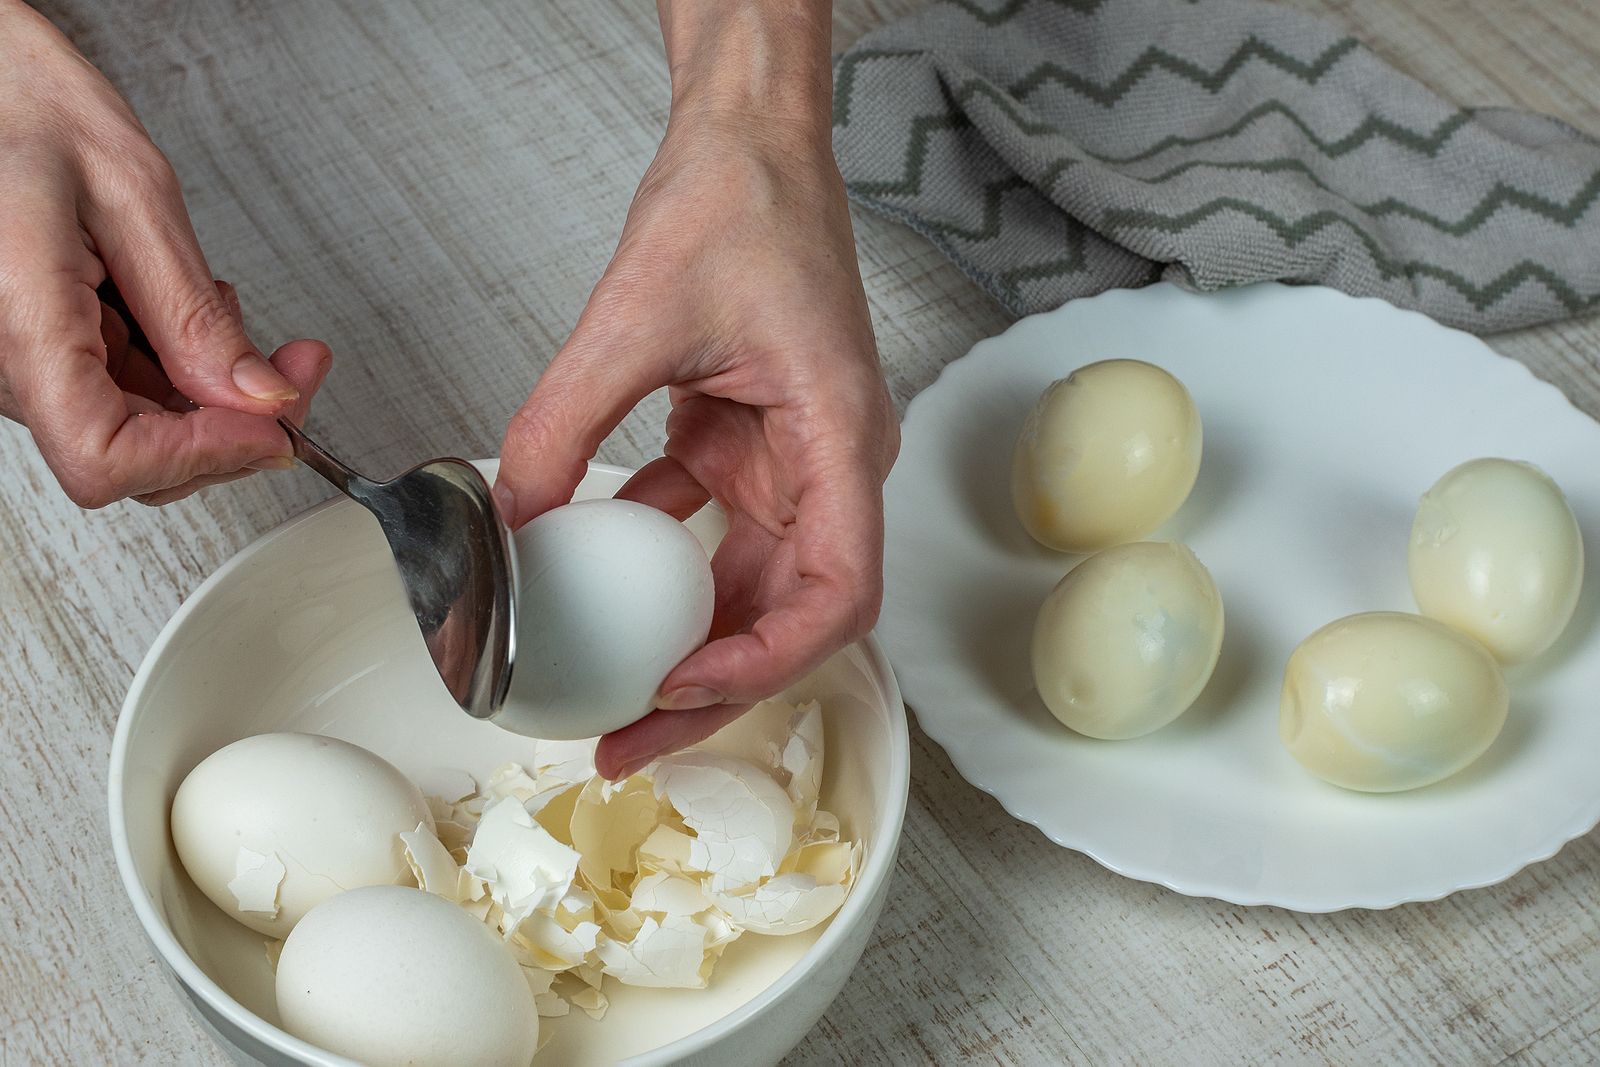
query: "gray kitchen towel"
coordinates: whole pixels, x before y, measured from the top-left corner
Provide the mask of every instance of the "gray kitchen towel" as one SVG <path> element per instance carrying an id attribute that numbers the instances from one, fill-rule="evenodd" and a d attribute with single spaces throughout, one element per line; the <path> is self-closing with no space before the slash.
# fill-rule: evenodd
<path id="1" fill-rule="evenodd" d="M 1077 296 L 1164 279 L 1203 291 L 1268 279 L 1327 285 L 1423 311 L 1441 321 L 1485 334 L 1600 309 L 1600 143 L 1553 119 L 1510 109 L 1464 109 L 1443 99 L 1322 20 L 1252 0 L 947 0 L 866 36 L 835 61 L 834 152 L 853 199 L 916 228 L 1016 315 L 1049 309 Z"/>

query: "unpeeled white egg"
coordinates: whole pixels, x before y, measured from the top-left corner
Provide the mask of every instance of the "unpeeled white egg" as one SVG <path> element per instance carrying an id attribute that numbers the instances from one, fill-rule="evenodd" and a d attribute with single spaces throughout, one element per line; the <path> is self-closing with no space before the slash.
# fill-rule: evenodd
<path id="1" fill-rule="evenodd" d="M 1380 612 L 1352 615 L 1331 623 L 1306 638 L 1291 655 L 1286 666 L 1280 705 L 1280 737 L 1285 747 L 1308 771 L 1329 782 L 1352 790 L 1387 792 L 1417 788 L 1451 776 L 1478 758 L 1499 734 L 1508 714 L 1508 690 L 1497 662 L 1481 644 L 1436 620 L 1406 613 Z"/>
<path id="2" fill-rule="evenodd" d="M 1185 386 L 1167 371 L 1142 361 L 1119 359 L 1086 365 L 1045 389 L 1025 422 L 1013 456 L 1012 487 L 1014 509 L 1027 531 L 1043 545 L 1066 552 L 1090 552 L 1144 537 L 1176 513 L 1194 486 L 1201 460 L 1202 432 L 1200 416 Z"/>
<path id="3" fill-rule="evenodd" d="M 1056 718 L 1079 733 L 1102 739 L 1123 739 L 1143 735 L 1170 723 L 1192 704 L 1204 688 L 1218 661 L 1224 629 L 1223 603 L 1210 573 L 1187 547 L 1178 543 L 1140 542 L 1107 549 L 1081 562 L 1060 581 L 1041 606 L 1032 636 L 1032 666 L 1038 693 Z"/>
<path id="4" fill-rule="evenodd" d="M 285 1028 L 293 1035 L 334 1053 L 368 1064 L 416 1067 L 527 1067 L 537 1050 L 539 1023 L 532 991 L 512 953 L 487 926 L 451 901 L 409 886 L 359 888 L 336 896 L 309 912 L 283 945 L 276 972 L 277 1007 Z"/>
<path id="5" fill-rule="evenodd" d="M 1411 532 L 1408 566 L 1413 594 L 1422 613 L 1448 624 L 1482 642 L 1502 663 L 1515 664 L 1535 657 L 1553 644 L 1573 616 L 1582 582 L 1584 554 L 1579 525 L 1558 485 L 1532 464 L 1497 458 L 1471 460 L 1449 471 L 1422 497 Z"/>
<path id="6" fill-rule="evenodd" d="M 643 717 L 653 708 L 656 691 L 671 669 L 706 641 L 714 606 L 713 578 L 706 553 L 694 535 L 670 515 L 640 503 L 607 499 L 574 502 L 536 517 L 515 535 L 520 580 L 516 656 L 509 697 L 493 721 L 518 733 L 551 740 L 583 739 L 621 728 Z"/>
<path id="7" fill-rule="evenodd" d="M 175 794 L 171 815 L 172 837 L 181 862 L 196 886 L 217 906 L 252 929 L 275 938 L 283 938 L 312 907 L 348 888 L 406 883 L 411 877 L 398 834 L 434 824 L 423 794 L 400 771 L 370 751 L 336 738 L 300 733 L 270 733 L 243 738 L 211 754 L 190 772 Z"/>

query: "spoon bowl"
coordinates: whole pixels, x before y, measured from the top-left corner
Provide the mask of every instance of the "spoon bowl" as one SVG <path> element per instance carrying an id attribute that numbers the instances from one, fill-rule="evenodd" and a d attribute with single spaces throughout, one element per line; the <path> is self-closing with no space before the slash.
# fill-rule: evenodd
<path id="1" fill-rule="evenodd" d="M 440 458 L 423 463 L 386 482 L 361 476 L 287 420 L 279 420 L 292 443 L 297 458 L 376 517 L 395 560 L 399 577 L 433 662 L 451 697 L 472 717 L 487 719 L 494 715 L 507 697 L 515 655 L 515 559 L 508 530 L 497 514 L 487 481 L 472 465 L 458 458 Z"/>

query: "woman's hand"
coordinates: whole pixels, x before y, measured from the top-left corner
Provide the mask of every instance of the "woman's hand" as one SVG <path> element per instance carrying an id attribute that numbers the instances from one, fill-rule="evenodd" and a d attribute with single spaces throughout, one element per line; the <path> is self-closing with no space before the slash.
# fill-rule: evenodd
<path id="1" fill-rule="evenodd" d="M 173 171 L 121 96 L 49 23 L 16 0 L 0 0 L 0 267 L 0 413 L 27 426 L 51 470 L 73 501 L 92 509 L 129 496 L 156 505 L 258 469 L 290 466 L 291 448 L 275 417 L 302 417 L 332 358 L 320 341 L 291 342 L 267 361 L 246 336 L 232 289 L 214 281 L 193 232 Z M 102 301 L 99 291 L 130 310 L 132 323 Z"/>
<path id="2" fill-rule="evenodd" d="M 568 500 L 602 440 L 644 395 L 671 386 L 665 455 L 643 468 L 620 493 L 684 518 L 714 498 L 728 514 L 729 530 L 713 561 L 718 596 L 711 641 L 670 672 L 657 696 L 661 710 L 601 741 L 596 763 L 608 777 L 624 777 L 658 755 L 699 741 L 758 701 L 798 679 L 873 625 L 882 595 L 882 484 L 898 449 L 898 427 L 876 357 L 843 188 L 829 149 L 826 31 L 788 11 L 775 28 L 752 16 L 722 18 L 718 30 L 687 24 L 664 3 L 663 21 L 674 66 L 674 104 L 667 134 L 637 193 L 616 252 L 571 335 L 508 428 L 495 494 L 514 527 Z M 718 70 L 761 71 L 782 81 L 768 91 L 696 80 L 695 55 L 717 57 Z M 797 58 L 807 60 L 799 74 L 782 75 Z M 722 34 L 718 49 L 696 33 Z M 753 46 L 760 55 L 729 54 Z"/>

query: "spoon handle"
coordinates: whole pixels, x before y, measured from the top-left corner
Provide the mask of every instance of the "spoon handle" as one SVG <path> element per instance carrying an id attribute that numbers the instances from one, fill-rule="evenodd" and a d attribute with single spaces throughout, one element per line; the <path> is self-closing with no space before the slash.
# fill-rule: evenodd
<path id="1" fill-rule="evenodd" d="M 312 439 L 301 429 L 285 419 L 278 419 L 279 426 L 288 434 L 296 458 L 344 493 L 358 500 L 363 500 L 371 484 L 369 480 L 345 465 Z"/>

